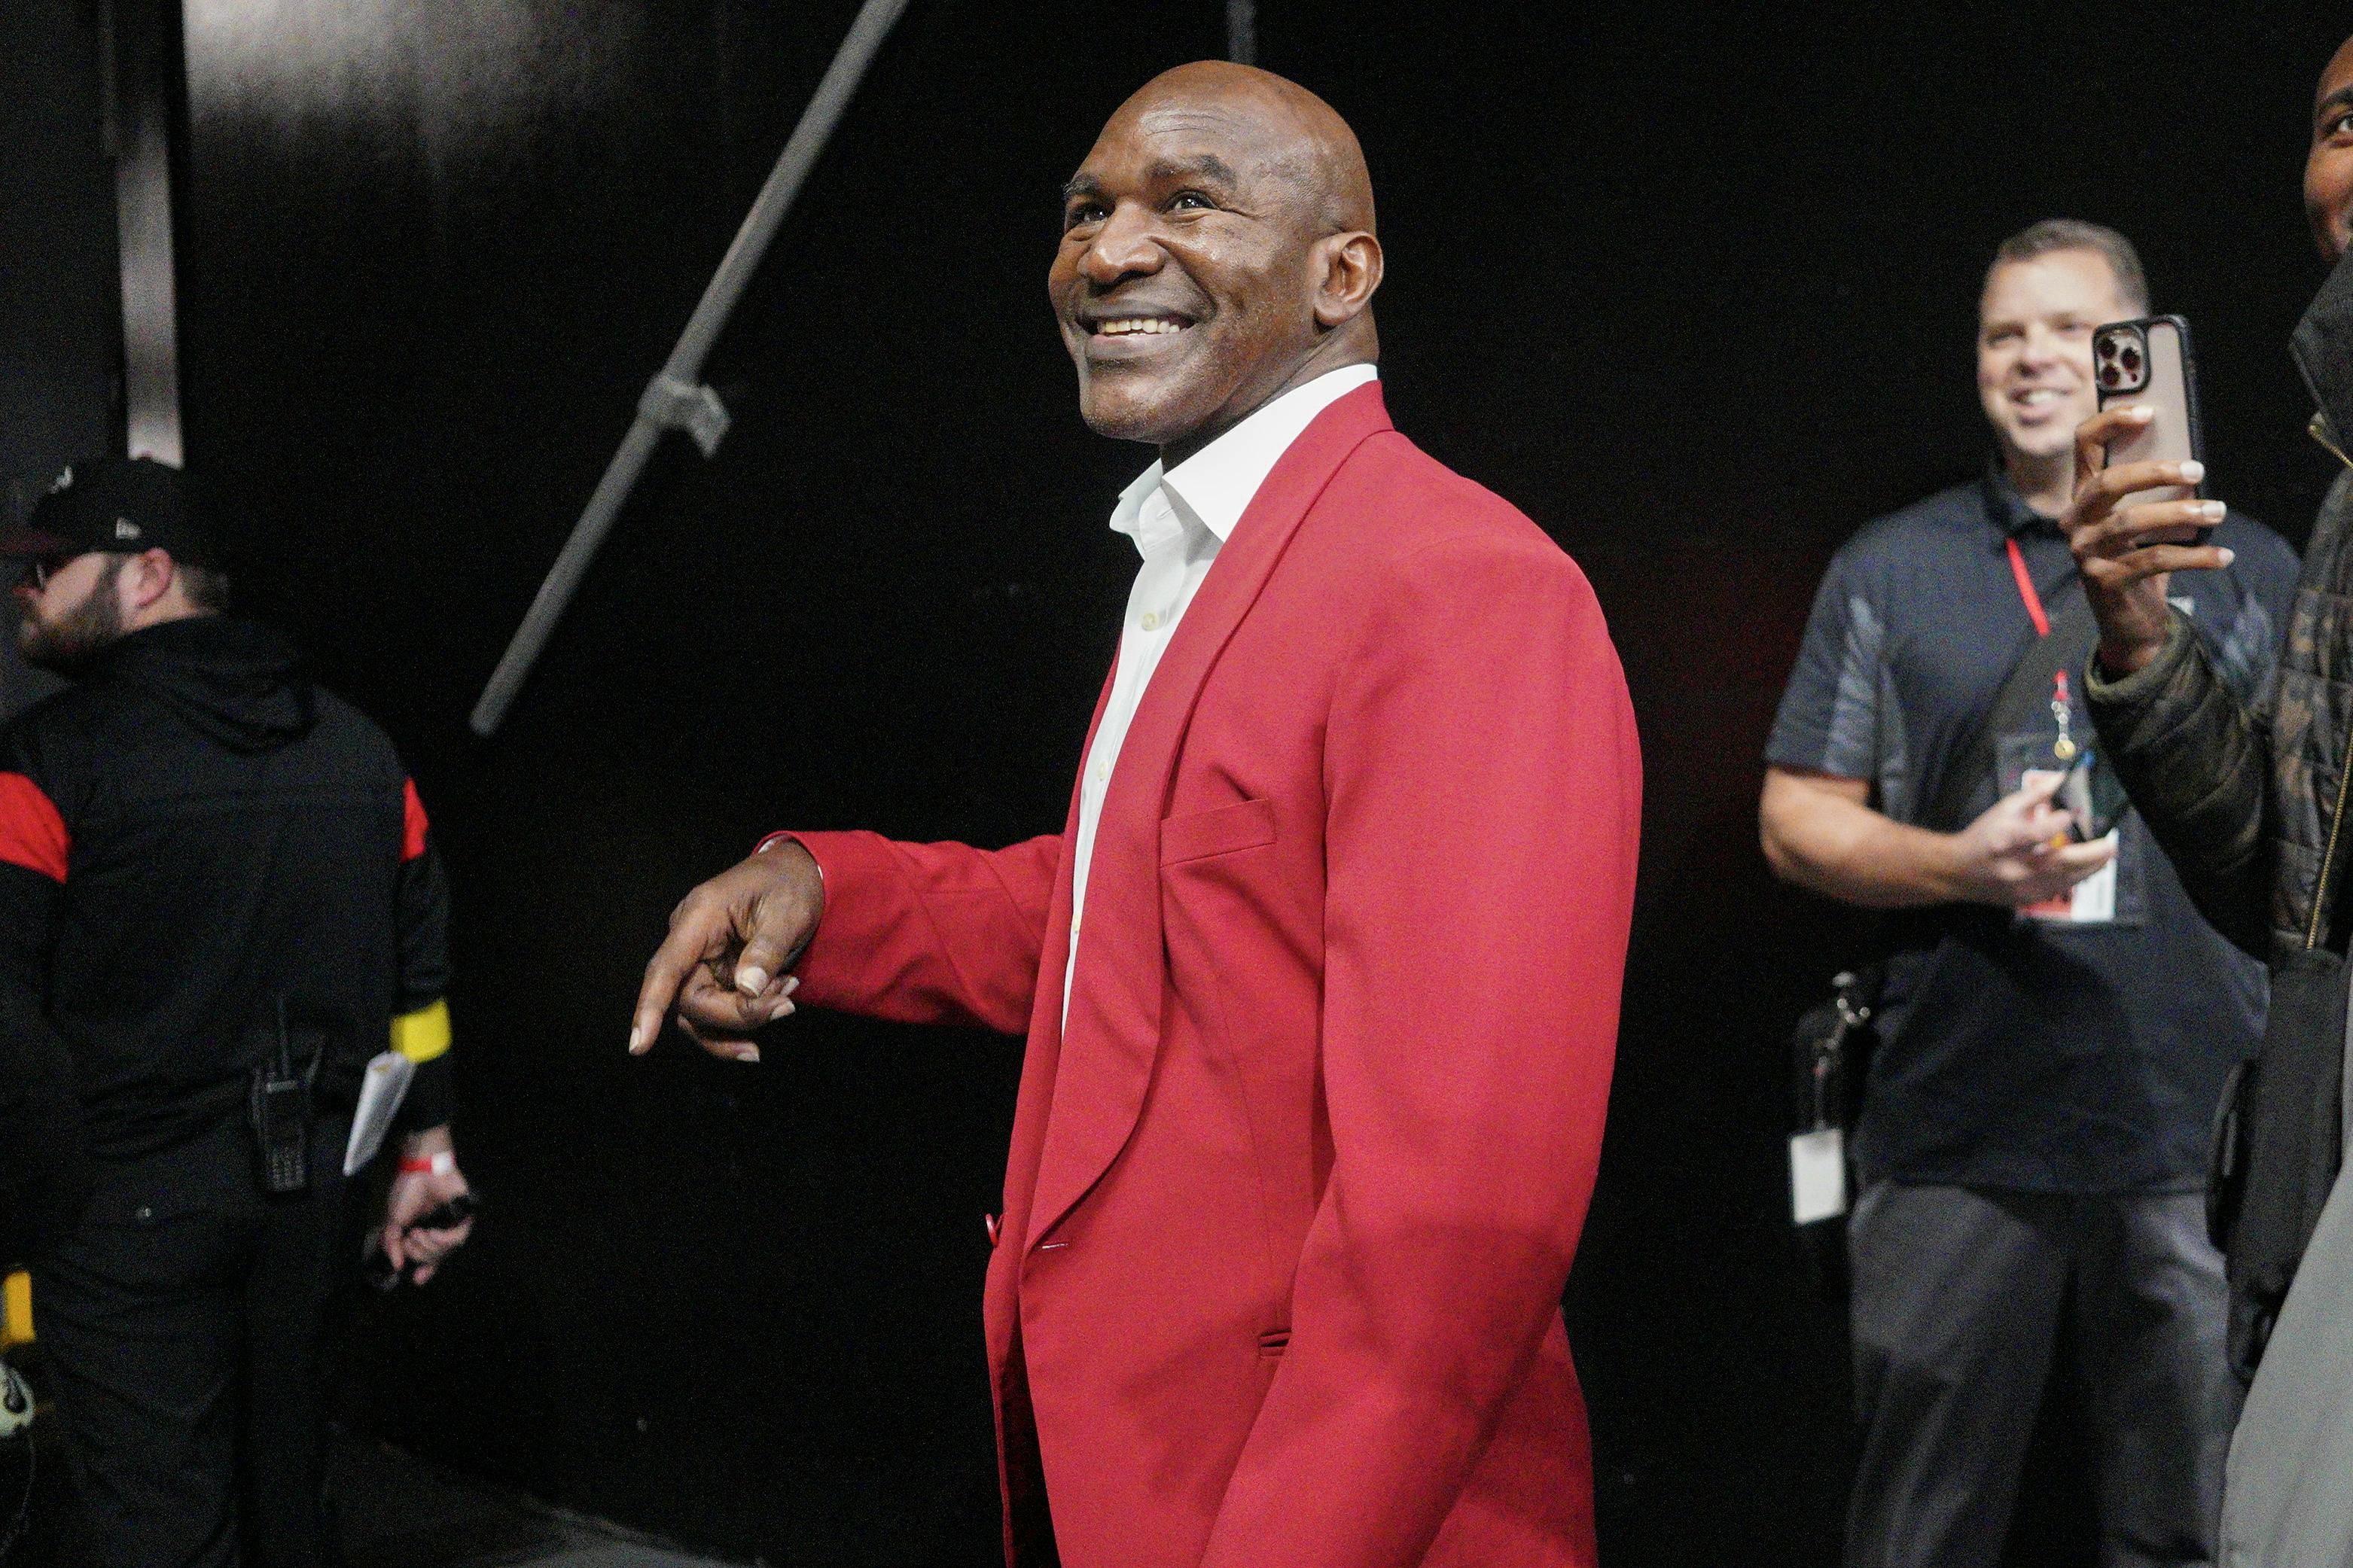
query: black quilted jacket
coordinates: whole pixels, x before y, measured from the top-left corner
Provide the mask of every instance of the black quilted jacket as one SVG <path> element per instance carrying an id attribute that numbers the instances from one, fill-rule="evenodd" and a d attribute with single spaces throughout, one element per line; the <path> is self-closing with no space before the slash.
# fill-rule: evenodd
<path id="1" fill-rule="evenodd" d="M 2087 671 L 2087 704 L 2119 775 L 2199 907 L 2220 931 L 2256 956 L 2276 961 L 2296 949 L 2345 942 L 2342 864 L 2323 886 L 2321 868 L 2348 795 L 2348 742 L 2353 742 L 2353 470 L 2331 488 L 2310 537 L 2274 685 L 2252 709 L 2242 704 L 2214 668 L 2205 645 L 2177 614 L 2171 640 L 2158 660 L 2124 680 L 2108 682 Z M 2353 258 L 2334 272 L 2295 333 L 2292 351 L 2318 404 L 2313 433 L 2341 458 L 2350 450 L 2337 433 L 2353 433 Z"/>

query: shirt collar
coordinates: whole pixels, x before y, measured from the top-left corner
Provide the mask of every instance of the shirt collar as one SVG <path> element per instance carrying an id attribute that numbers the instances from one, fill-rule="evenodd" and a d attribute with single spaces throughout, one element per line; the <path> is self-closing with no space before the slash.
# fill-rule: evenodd
<path id="1" fill-rule="evenodd" d="M 2035 510 L 2018 491 L 1999 455 L 1989 459 L 1983 484 L 1987 511 L 1998 531 L 2005 537 L 2014 537 L 2039 528 L 2057 531 L 2057 521 Z"/>
<path id="2" fill-rule="evenodd" d="M 1261 485 L 1287 448 L 1325 408 L 1349 392 L 1377 378 L 1377 366 L 1360 363 L 1327 373 L 1266 404 L 1170 470 L 1156 461 L 1123 490 L 1109 526 L 1135 541 L 1140 552 L 1148 553 L 1173 529 L 1204 527 L 1221 542 L 1229 538 Z"/>

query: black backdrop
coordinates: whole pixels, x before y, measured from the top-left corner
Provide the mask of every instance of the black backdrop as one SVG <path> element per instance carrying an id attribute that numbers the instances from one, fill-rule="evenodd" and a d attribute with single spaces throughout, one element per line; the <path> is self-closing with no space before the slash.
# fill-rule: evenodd
<path id="1" fill-rule="evenodd" d="M 915 0 L 712 367 L 737 420 L 715 463 L 670 449 L 620 527 L 502 737 L 473 742 L 464 715 L 856 6 L 720 0 L 424 0 L 410 5 L 190 0 L 183 344 L 191 459 L 243 497 L 251 591 L 404 745 L 434 814 L 459 892 L 461 1147 L 491 1215 L 448 1279 L 362 1324 L 355 1385 L 375 1429 L 564 1503 L 775 1563 L 965 1564 L 989 1560 L 995 1511 L 976 1300 L 1018 1065 L 1013 1043 L 806 1016 L 779 1031 L 758 1068 L 621 1048 L 636 974 L 676 896 L 776 826 L 850 826 L 998 843 L 1056 825 L 1134 557 L 1103 519 L 1145 455 L 1084 432 L 1042 297 L 1060 183 L 1117 100 L 1157 68 L 1222 49 L 1221 5 Z M 1261 1 L 1261 58 L 1324 93 L 1357 125 L 1374 167 L 1391 272 L 1379 306 L 1391 407 L 1405 431 L 1535 515 L 1584 563 L 1611 616 L 1642 724 L 1650 784 L 1641 890 L 1609 1146 L 1569 1307 L 1595 1423 L 1605 1551 L 1617 1564 L 1830 1560 L 1847 1448 L 1840 1323 L 1798 1271 L 1783 1223 L 1781 1040 L 1790 1016 L 1858 938 L 1856 922 L 1770 885 L 1753 846 L 1758 749 L 1814 584 L 1831 548 L 1862 520 L 1971 472 L 1984 457 L 1968 346 L 1978 273 L 2001 234 L 2054 213 L 2108 220 L 2141 240 L 2160 301 L 2198 324 L 2219 490 L 2297 539 L 2326 476 L 2283 342 L 2316 275 L 2295 199 L 2306 102 L 2342 19 L 2247 4 L 1977 7 L 1964 26 L 1831 5 L 1737 22 L 1683 3 L 1613 8 Z"/>
<path id="2" fill-rule="evenodd" d="M 109 178 L 100 38 L 90 6 L 45 4 L 0 7 L 0 520 L 13 522 L 71 458 L 108 448 L 111 432 L 119 432 L 122 353 L 114 194 Z M 54 688 L 54 679 L 24 666 L 10 641 L 0 647 L 0 714 L 12 711 Z"/>

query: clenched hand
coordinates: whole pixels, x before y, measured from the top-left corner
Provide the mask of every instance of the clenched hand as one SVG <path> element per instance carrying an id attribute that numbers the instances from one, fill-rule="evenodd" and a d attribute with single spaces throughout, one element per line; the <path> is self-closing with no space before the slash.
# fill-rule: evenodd
<path id="1" fill-rule="evenodd" d="M 2000 799 L 1955 837 L 1960 860 L 1957 871 L 1962 898 L 2005 908 L 2021 908 L 2055 898 L 2109 863 L 2115 849 L 2105 839 L 2083 844 L 2069 840 L 2072 814 L 2051 804 L 2062 776 L 2053 773 Z"/>

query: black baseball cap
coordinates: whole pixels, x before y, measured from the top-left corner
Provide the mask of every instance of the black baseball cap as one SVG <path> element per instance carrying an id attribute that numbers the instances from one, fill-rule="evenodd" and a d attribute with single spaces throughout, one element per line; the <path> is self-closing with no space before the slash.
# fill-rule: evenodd
<path id="1" fill-rule="evenodd" d="M 131 554 L 160 548 L 184 564 L 219 570 L 224 564 L 218 540 L 202 501 L 180 469 L 148 458 L 102 458 L 77 463 L 63 471 L 32 509 L 21 527 L 0 533 L 0 557 L 32 559 L 98 552 Z"/>

